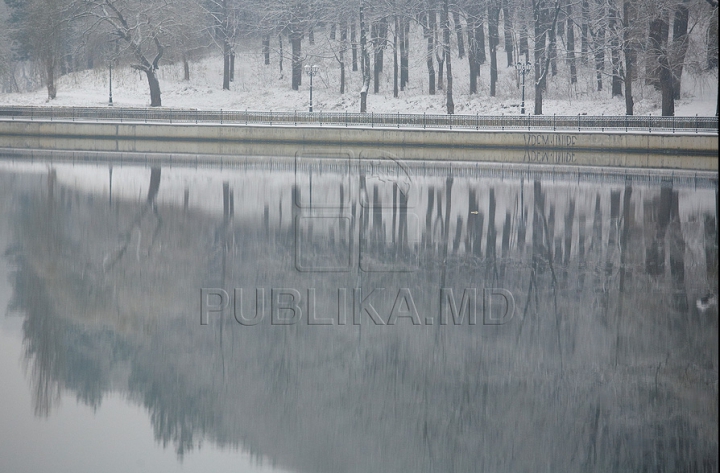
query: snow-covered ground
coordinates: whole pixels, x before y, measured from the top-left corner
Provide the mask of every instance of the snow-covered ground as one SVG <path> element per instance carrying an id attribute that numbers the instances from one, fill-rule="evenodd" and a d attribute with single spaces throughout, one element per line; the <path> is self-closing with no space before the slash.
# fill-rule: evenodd
<path id="1" fill-rule="evenodd" d="M 182 64 L 164 64 L 159 70 L 163 106 L 202 109 L 291 111 L 308 109 L 309 77 L 305 76 L 299 91 L 292 90 L 290 82 L 290 60 L 284 59 L 284 72 L 280 73 L 278 55 L 274 53 L 270 65 L 265 65 L 261 53 L 255 51 L 239 52 L 236 58 L 235 79 L 229 91 L 222 90 L 222 57 L 217 54 L 191 63 L 191 81 L 184 81 Z M 549 78 L 548 91 L 542 105 L 545 115 L 625 115 L 624 97 L 610 98 L 610 76 L 604 78 L 603 91 L 597 93 L 595 74 L 591 67 L 579 65 L 578 83 L 571 85 L 565 61 L 558 59 L 558 76 Z M 478 94 L 469 95 L 467 59 L 453 58 L 455 113 L 495 115 L 520 113 L 520 91 L 518 75 L 514 68 L 505 67 L 505 57 L 498 52 L 499 78 L 496 97 L 489 97 L 489 64 L 481 65 Z M 428 76 L 424 58 L 417 54 L 410 57 L 409 84 L 397 99 L 392 96 L 392 56 L 388 50 L 380 82 L 380 94 L 368 94 L 368 112 L 445 113 L 445 93 L 440 89 L 436 95 L 428 95 Z M 0 94 L 0 105 L 105 106 L 108 101 L 108 69 L 104 68 L 71 73 L 58 79 L 56 99 L 48 102 L 46 88 L 24 93 Z M 317 63 L 321 68 L 313 83 L 314 111 L 359 111 L 359 92 L 361 85 L 361 72 L 352 72 L 348 59 L 346 91 L 342 96 L 339 92 L 339 67 L 335 58 L 325 58 L 308 48 L 309 57 L 304 64 Z M 717 69 L 709 72 L 683 74 L 681 99 L 676 102 L 676 116 L 715 116 L 718 88 Z M 113 101 L 116 106 L 141 107 L 150 104 L 146 76 L 126 65 L 113 69 Z M 635 115 L 660 115 L 660 93 L 639 80 L 634 82 Z M 533 99 L 532 75 L 528 75 L 526 90 L 526 112 L 533 113 Z"/>

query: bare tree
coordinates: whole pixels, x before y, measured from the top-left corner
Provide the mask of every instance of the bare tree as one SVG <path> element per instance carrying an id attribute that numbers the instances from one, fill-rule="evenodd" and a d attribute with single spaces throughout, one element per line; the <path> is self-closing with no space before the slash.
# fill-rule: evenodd
<path id="1" fill-rule="evenodd" d="M 623 5 L 623 49 L 625 61 L 624 81 L 625 91 L 626 115 L 633 115 L 634 111 L 633 86 L 633 81 L 636 76 L 637 53 L 636 55 L 637 37 L 635 33 L 634 26 L 637 20 L 637 8 L 634 2 L 630 0 L 624 0 Z"/>
<path id="2" fill-rule="evenodd" d="M 500 2 L 499 0 L 489 0 L 488 5 L 488 35 L 490 50 L 490 96 L 496 96 L 496 85 L 498 77 L 497 60 L 497 47 L 499 44 L 499 24 Z"/>
<path id="3" fill-rule="evenodd" d="M 570 80 L 571 84 L 577 83 L 577 69 L 575 51 L 575 35 L 574 20 L 572 14 L 572 2 L 568 2 L 566 8 L 566 41 L 567 59 L 570 71 Z"/>
<path id="4" fill-rule="evenodd" d="M 73 4 L 68 0 L 46 0 L 10 1 L 6 1 L 11 10 L 12 22 L 11 38 L 19 48 L 23 49 L 41 66 L 49 100 L 55 99 L 57 94 L 56 81 L 59 66 L 62 60 L 63 43 L 69 31 L 69 24 L 73 15 L 72 10 Z"/>
<path id="5" fill-rule="evenodd" d="M 454 114 L 453 87 L 453 80 L 451 64 L 450 43 L 449 5 L 449 0 L 444 0 L 443 7 L 443 31 L 444 53 L 446 63 L 447 73 L 446 101 L 447 113 L 450 115 Z"/>
<path id="6" fill-rule="evenodd" d="M 510 4 L 510 0 L 503 0 L 502 4 L 504 39 L 504 44 L 507 61 L 507 67 L 514 67 L 513 58 L 513 27 L 512 16 L 513 10 Z"/>
<path id="7" fill-rule="evenodd" d="M 535 74 L 535 98 L 534 115 L 542 115 L 542 106 L 543 94 L 546 78 L 550 64 L 551 57 L 548 53 L 546 45 L 547 39 L 547 32 L 550 30 L 555 30 L 560 6 L 559 0 L 554 1 L 554 10 L 551 21 L 548 21 L 550 16 L 550 7 L 549 0 L 532 0 L 533 7 L 535 38 L 534 54 Z"/>
<path id="8" fill-rule="evenodd" d="M 157 73 L 160 61 L 165 53 L 165 47 L 171 36 L 181 26 L 176 8 L 180 8 L 179 0 L 168 0 L 164 2 L 153 2 L 147 3 L 131 0 L 124 1 L 118 0 L 81 0 L 85 8 L 83 15 L 94 19 L 90 27 L 95 28 L 104 26 L 109 29 L 110 36 L 123 42 L 127 51 L 131 54 L 135 61 L 132 67 L 137 70 L 144 72 L 148 81 L 151 100 L 150 106 L 161 106 L 161 91 Z"/>
<path id="9" fill-rule="evenodd" d="M 436 77 L 433 60 L 434 58 L 435 45 L 434 40 L 436 36 L 436 20 L 435 11 L 430 0 L 426 0 L 425 10 L 423 16 L 422 25 L 423 29 L 423 33 L 427 43 L 426 56 L 425 58 L 428 71 L 428 93 L 431 95 L 435 95 L 436 84 L 435 81 Z M 397 28 L 397 19 L 396 21 L 396 30 Z"/>
<path id="10" fill-rule="evenodd" d="M 234 78 L 234 65 L 235 45 L 237 40 L 239 27 L 239 14 L 238 7 L 233 0 L 198 0 L 203 9 L 210 19 L 210 28 L 212 32 L 211 37 L 221 50 L 223 57 L 223 90 L 230 90 L 230 83 Z"/>
<path id="11" fill-rule="evenodd" d="M 361 63 L 361 68 L 363 81 L 360 93 L 360 112 L 364 114 L 367 110 L 367 95 L 369 88 L 370 79 L 369 62 L 369 56 L 367 51 L 366 38 L 366 29 L 364 13 L 365 0 L 361 0 L 359 13 L 360 19 L 360 41 Z"/>

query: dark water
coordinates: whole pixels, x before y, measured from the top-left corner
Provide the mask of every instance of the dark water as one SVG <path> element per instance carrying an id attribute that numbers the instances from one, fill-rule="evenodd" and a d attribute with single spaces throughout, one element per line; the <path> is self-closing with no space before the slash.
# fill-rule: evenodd
<path id="1" fill-rule="evenodd" d="M 376 161 L 246 160 L 232 167 L 180 167 L 158 162 L 147 166 L 0 161 L 0 303 L 6 310 L 0 321 L 0 471 L 128 471 L 485 472 L 718 472 L 718 305 L 701 297 L 718 292 L 717 174 L 600 173 L 574 168 L 541 173 L 538 168 Z"/>

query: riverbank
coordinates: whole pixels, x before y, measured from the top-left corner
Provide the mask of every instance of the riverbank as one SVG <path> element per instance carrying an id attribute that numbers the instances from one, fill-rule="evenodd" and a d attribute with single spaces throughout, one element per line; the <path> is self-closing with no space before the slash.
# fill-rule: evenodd
<path id="1" fill-rule="evenodd" d="M 383 152 L 404 160 L 447 160 L 520 163 L 536 163 L 700 170 L 717 171 L 718 135 L 709 133 L 661 133 L 578 131 L 496 131 L 371 128 L 367 127 L 254 125 L 125 122 L 55 121 L 37 120 L 0 120 L 0 148 L 93 151 L 113 151 L 143 153 L 168 153 L 192 155 L 269 156 L 294 156 L 299 152 L 319 155 L 356 154 L 362 150 L 382 148 Z"/>

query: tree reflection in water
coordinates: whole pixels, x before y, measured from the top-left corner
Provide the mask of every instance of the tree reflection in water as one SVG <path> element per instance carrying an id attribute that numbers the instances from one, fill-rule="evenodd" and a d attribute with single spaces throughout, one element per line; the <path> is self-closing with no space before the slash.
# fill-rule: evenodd
<path id="1" fill-rule="evenodd" d="M 690 302 L 717 286 L 717 179 L 703 190 L 671 182 L 580 182 L 520 173 L 504 178 L 471 166 L 411 167 L 412 187 L 401 189 L 379 169 L 315 163 L 298 169 L 279 161 L 202 174 L 171 167 L 132 170 L 145 178 L 145 197 L 124 193 L 122 183 L 114 183 L 110 208 L 100 192 L 74 183 L 73 170 L 57 165 L 43 186 L 28 186 L 19 202 L 12 258 L 16 264 L 12 309 L 24 313 L 25 352 L 37 415 L 47 415 L 64 389 L 97 409 L 105 392 L 120 390 L 147 408 L 159 443 L 173 446 L 181 457 L 205 440 L 244 449 L 299 471 L 717 471 L 717 308 L 700 314 Z M 265 288 L 268 310 L 272 288 L 297 288 L 304 300 L 314 287 L 317 317 L 334 317 L 334 326 L 271 326 L 269 315 L 255 327 L 240 326 L 229 311 L 206 326 L 199 325 L 198 296 L 200 287 L 244 288 L 244 312 L 255 308 L 255 287 Z M 478 288 L 477 306 L 481 309 L 483 287 L 508 288 L 516 300 L 516 317 L 502 326 L 439 324 L 441 287 L 453 288 L 459 307 L 464 288 Z M 386 325 L 401 288 L 409 289 L 422 326 L 399 316 L 393 326 Z M 354 288 L 360 288 L 384 324 L 374 325 L 368 313 L 353 312 Z M 313 261 L 329 266 L 346 264 L 339 270 L 312 271 Z M 114 167 L 114 179 L 121 179 L 122 168 Z"/>

